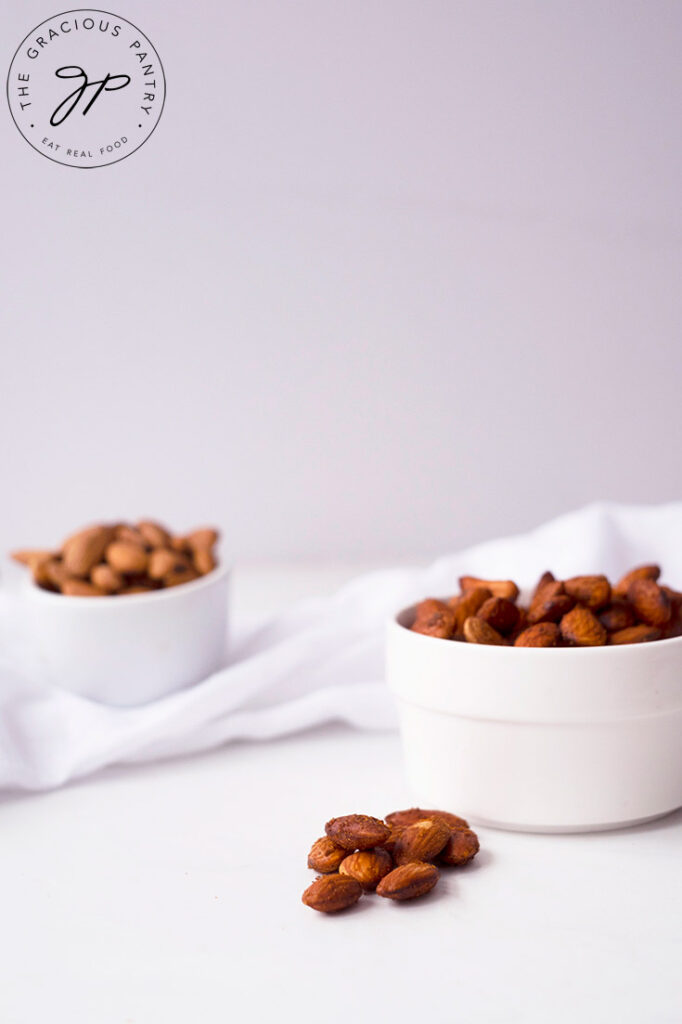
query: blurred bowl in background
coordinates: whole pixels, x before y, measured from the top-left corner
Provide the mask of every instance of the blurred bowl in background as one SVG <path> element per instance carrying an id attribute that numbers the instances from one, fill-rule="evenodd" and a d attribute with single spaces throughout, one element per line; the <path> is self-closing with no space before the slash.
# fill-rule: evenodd
<path id="1" fill-rule="evenodd" d="M 529 649 L 479 645 L 430 637 L 409 630 L 416 614 L 414 605 L 389 622 L 387 637 L 387 681 L 397 700 L 407 774 L 417 804 L 452 810 L 479 824 L 524 831 L 559 832 L 603 830 L 633 824 L 664 815 L 682 804 L 682 637 L 647 643 L 609 647 Z"/>
<path id="2" fill-rule="evenodd" d="M 226 653 L 229 566 L 221 566 L 194 581 L 153 592 L 120 596 L 90 597 L 65 596 L 41 589 L 25 577 L 15 596 L 19 627 L 30 646 L 37 670 L 45 681 L 105 704 L 127 706 L 144 704 L 200 682 L 224 665 Z"/>

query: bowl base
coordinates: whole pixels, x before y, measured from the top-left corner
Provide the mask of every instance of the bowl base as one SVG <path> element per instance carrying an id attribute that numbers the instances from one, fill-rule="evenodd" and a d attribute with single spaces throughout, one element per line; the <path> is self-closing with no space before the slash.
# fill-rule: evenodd
<path id="1" fill-rule="evenodd" d="M 625 821 L 581 825 L 561 826 L 525 825 L 500 822 L 477 817 L 471 815 L 467 816 L 471 825 L 506 831 L 543 834 L 575 834 L 610 831 L 632 827 L 648 823 L 675 813 L 680 808 L 673 808 L 648 816 Z"/>

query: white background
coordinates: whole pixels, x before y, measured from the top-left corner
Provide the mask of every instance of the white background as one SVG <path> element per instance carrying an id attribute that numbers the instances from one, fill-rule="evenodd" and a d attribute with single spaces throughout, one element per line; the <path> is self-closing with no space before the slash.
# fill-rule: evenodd
<path id="1" fill-rule="evenodd" d="M 4 869 L 0 881 L 5 926 L 0 935 L 3 975 L 0 1008 L 3 1024 L 225 1024 L 226 1020 L 255 1024 L 330 1024 L 431 1021 L 447 1024 L 679 1024 L 682 890 L 679 884 L 682 812 L 634 829 L 593 835 L 543 836 L 480 829 L 481 853 L 468 869 L 444 871 L 438 887 L 426 899 L 399 906 L 372 894 L 342 917 L 320 915 L 300 904 L 300 895 L 315 877 L 306 867 L 307 852 L 330 816 L 358 809 L 383 814 L 410 800 L 402 781 L 398 736 L 355 733 L 332 727 L 265 745 L 239 744 L 197 759 L 132 770 L 117 770 L 49 795 L 0 799 Z"/>
<path id="2" fill-rule="evenodd" d="M 86 171 L 55 165 L 28 147 L 6 111 L 0 120 L 2 222 L 0 328 L 0 543 L 2 547 L 50 543 L 79 523 L 103 516 L 160 515 L 180 528 L 206 520 L 224 524 L 230 546 L 241 558 L 424 556 L 525 527 L 596 497 L 653 502 L 680 496 L 682 419 L 679 415 L 682 211 L 679 204 L 682 5 L 678 2 L 413 2 L 257 0 L 253 3 L 127 1 L 115 9 L 149 35 L 166 66 L 167 106 L 155 133 L 140 151 L 115 166 Z M 5 67 L 26 32 L 60 8 L 51 0 L 3 3 L 0 28 Z"/>

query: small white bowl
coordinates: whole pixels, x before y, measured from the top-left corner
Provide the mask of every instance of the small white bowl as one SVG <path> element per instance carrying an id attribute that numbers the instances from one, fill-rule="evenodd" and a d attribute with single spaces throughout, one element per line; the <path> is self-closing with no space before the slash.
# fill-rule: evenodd
<path id="1" fill-rule="evenodd" d="M 40 589 L 28 579 L 24 579 L 17 595 L 19 628 L 29 644 L 37 672 L 44 680 L 97 701 L 111 705 L 127 706 L 144 704 L 201 681 L 224 664 L 227 630 L 228 566 L 220 566 L 198 580 L 154 592 L 121 596 L 91 597 L 65 596 Z"/>
<path id="2" fill-rule="evenodd" d="M 682 637 L 647 643 L 611 647 L 530 649 L 477 645 L 426 636 L 409 630 L 416 613 L 413 605 L 387 624 L 387 681 L 397 700 L 408 779 L 418 804 L 453 810 L 480 824 L 521 831 L 568 832 L 610 829 L 654 819 L 682 806 Z"/>

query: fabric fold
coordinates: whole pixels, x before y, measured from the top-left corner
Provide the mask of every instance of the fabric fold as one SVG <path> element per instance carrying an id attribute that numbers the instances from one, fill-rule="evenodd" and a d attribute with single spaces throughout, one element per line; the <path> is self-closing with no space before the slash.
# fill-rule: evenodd
<path id="1" fill-rule="evenodd" d="M 29 664 L 5 642 L 0 667 L 0 788 L 48 789 L 115 763 L 148 761 L 207 750 L 235 739 L 265 740 L 329 721 L 343 721 L 356 728 L 383 729 L 396 727 L 394 707 L 383 681 L 383 649 L 385 621 L 402 607 L 426 596 L 442 596 L 455 592 L 462 574 L 513 578 L 527 587 L 548 567 L 560 576 L 603 571 L 613 578 L 637 563 L 656 561 L 663 565 L 665 580 L 682 587 L 682 503 L 651 507 L 599 503 L 561 517 L 523 535 L 491 541 L 442 558 L 426 568 L 393 569 L 361 575 L 327 598 L 302 601 L 283 614 L 233 639 L 230 664 L 198 685 L 151 704 L 134 708 L 113 708 L 35 681 Z M 7 625 L 11 601 L 3 595 L 0 613 Z"/>

